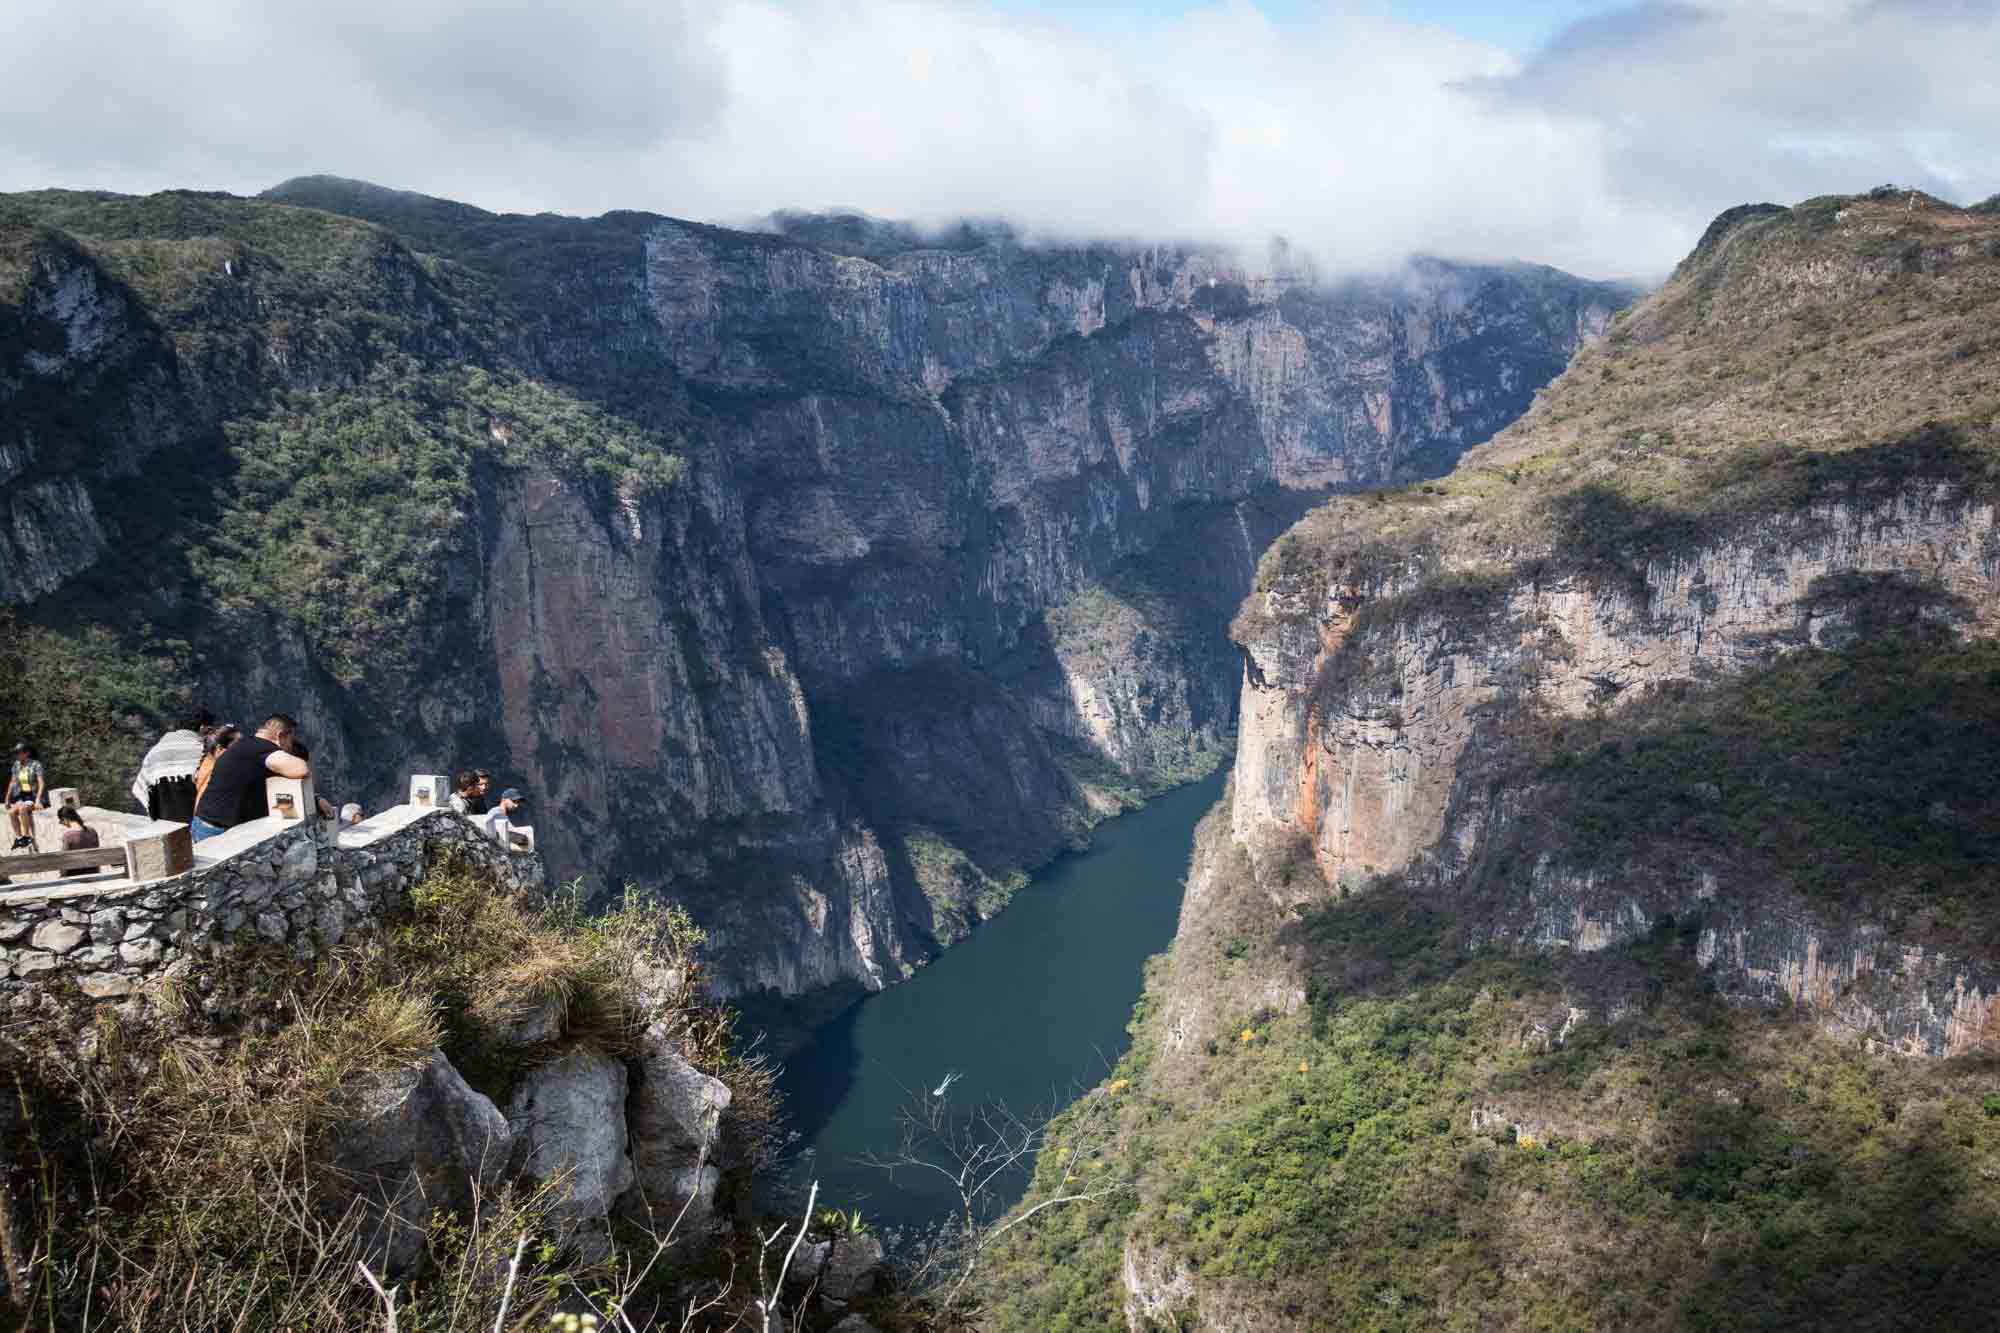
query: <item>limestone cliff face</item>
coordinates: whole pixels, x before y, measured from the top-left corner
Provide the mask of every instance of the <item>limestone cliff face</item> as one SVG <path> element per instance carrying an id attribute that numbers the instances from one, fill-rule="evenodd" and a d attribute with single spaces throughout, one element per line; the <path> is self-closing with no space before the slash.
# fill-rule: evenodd
<path id="1" fill-rule="evenodd" d="M 235 713 L 283 702 L 303 716 L 329 788 L 378 800 L 406 773 L 482 763 L 528 788 L 552 871 L 647 885 L 689 901 L 711 930 L 722 991 L 886 985 L 997 900 L 990 886 L 1074 842 L 1099 810 L 1211 763 L 1233 725 L 1235 662 L 1220 633 L 1267 543 L 1322 489 L 1432 473 L 1512 419 L 1628 294 L 1545 270 L 1416 263 L 1395 278 L 1364 282 L 1253 272 L 1223 254 L 1183 249 L 1037 248 L 994 234 L 929 246 L 863 227 L 859 246 L 830 233 L 747 234 L 624 213 L 591 223 L 496 218 L 350 185 L 300 182 L 273 197 L 351 214 L 197 197 L 176 201 L 17 197 L 0 323 L 0 405 L 6 406 L 0 599 L 35 608 L 147 523 L 146 485 L 192 468 L 205 479 L 196 505 L 233 494 L 243 414 L 302 430 L 347 394 L 391 395 L 465 458 L 464 494 L 427 545 L 421 605 L 397 637 L 397 672 L 335 671 L 317 618 L 238 592 L 213 620 L 211 574 L 133 594 L 134 608 L 193 643 L 206 701 Z M 636 454 L 596 471 L 541 446 L 544 431 L 489 385 L 514 375 L 646 429 L 671 421 L 680 469 L 669 483 L 644 479 Z M 941 842 L 975 868 L 942 890 L 915 863 Z M 168 280 L 133 257 L 149 244 L 169 255 Z"/>
<path id="2" fill-rule="evenodd" d="M 1467 882 L 1497 853 L 1524 793 L 1493 785 L 1487 756 L 1505 743 L 1487 723 L 1499 704 L 1552 719 L 1579 718 L 1628 692 L 1737 675 L 1798 647 L 1848 644 L 1856 633 L 1855 608 L 1830 592 L 1842 577 L 1885 576 L 1942 590 L 1966 612 L 1952 626 L 1966 636 L 2000 636 L 2000 541 L 1991 500 L 1969 501 L 1949 487 L 1922 487 L 1867 506 L 1823 505 L 1763 526 L 1754 536 L 1690 551 L 1646 567 L 1642 593 L 1568 577 L 1511 585 L 1478 617 L 1419 612 L 1366 630 L 1366 650 L 1341 659 L 1362 605 L 1390 591 L 1334 587 L 1312 613 L 1248 641 L 1230 830 L 1255 856 L 1303 837 L 1327 883 L 1360 887 L 1373 877 L 1419 872 L 1429 880 Z M 1478 936 L 1495 945 L 1593 951 L 1644 936 L 1662 919 L 1702 921 L 1698 957 L 1727 993 L 1812 1007 L 1828 1022 L 1917 1054 L 1961 1054 L 1989 1038 L 2000 968 L 1896 940 L 1893 922 L 1829 916 L 1798 896 L 1732 880 L 1727 866 L 1701 863 L 1569 864 L 1558 846 L 1542 853 L 1502 900 L 1489 905 Z M 1260 594 L 1271 609 L 1298 605 L 1303 593 L 1280 586 Z M 1331 692 L 1315 688 L 1338 659 L 1352 688 Z"/>
<path id="3" fill-rule="evenodd" d="M 1605 848 L 1575 824 L 1564 731 L 1654 745 L 1644 730 L 1594 730 L 1636 701 L 1725 691 L 1805 649 L 1839 652 L 1915 640 L 1977 645 L 2000 638 L 2000 554 L 1986 417 L 1952 418 L 1951 404 L 1992 377 L 1990 362 L 1961 355 L 1940 324 L 1991 299 L 1996 277 L 1970 216 L 1936 205 L 1935 225 L 1854 200 L 1842 208 L 1758 211 L 1714 231 L 1668 287 L 1632 313 L 1630 338 L 1587 353 L 1526 420 L 1465 461 L 1447 484 L 1384 503 L 1339 502 L 1281 542 L 1235 628 L 1246 658 L 1228 837 L 1256 864 L 1261 885 L 1303 847 L 1333 892 L 1438 890 L 1455 902 L 1473 944 L 1595 952 L 1669 927 L 1692 930 L 1696 958 L 1725 995 L 1802 1006 L 1823 1023 L 1903 1051 L 1945 1057 L 1981 1048 L 1998 1032 L 2000 965 L 1967 934 L 1947 938 L 1923 904 L 1807 890 L 1813 862 L 1777 867 L 1673 832 L 1730 799 L 1725 772 L 1685 773 L 1679 794 L 1651 790 L 1627 822 L 1653 830 Z M 1686 354 L 1712 384 L 1750 373 L 1821 383 L 1813 346 L 1742 316 L 1772 288 L 1824 298 L 1805 318 L 1857 329 L 1863 345 L 1891 336 L 1903 355 L 1939 358 L 1936 372 L 1849 347 L 1846 389 L 1876 435 L 1829 440 L 1841 421 L 1816 413 L 1778 446 L 1732 439 L 1765 428 L 1731 394 L 1663 376 L 1661 362 Z M 1898 756 L 1871 754 L 1858 731 L 1837 759 L 1800 755 L 1755 782 L 1810 789 Z M 1243 871 L 1217 868 L 1219 852 L 1196 865 L 1184 937 L 1244 889 Z M 1927 818 L 1942 839 L 1955 835 L 1957 794 L 1936 794 Z M 1713 329 L 1732 324 L 1787 350 L 1774 372 L 1764 346 Z M 1877 255 L 1887 237 L 1911 260 L 1896 279 Z M 1642 379 L 1652 399 L 1637 409 L 1610 387 Z M 1775 705 L 1751 725 L 1788 726 L 1792 718 Z M 1899 811 L 1881 806 L 1852 817 L 1890 821 Z"/>

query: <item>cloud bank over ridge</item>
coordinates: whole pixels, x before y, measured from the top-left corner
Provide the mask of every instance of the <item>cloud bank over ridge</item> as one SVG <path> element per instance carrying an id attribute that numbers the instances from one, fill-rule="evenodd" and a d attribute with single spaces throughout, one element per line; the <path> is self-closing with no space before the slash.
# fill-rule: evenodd
<path id="1" fill-rule="evenodd" d="M 1001 216 L 1042 234 L 1262 243 L 1281 234 L 1331 269 L 1380 265 L 1413 251 L 1546 262 L 1594 276 L 1656 272 L 1674 262 L 1721 207 L 1899 182 L 1968 201 L 2000 186 L 2000 0 L 1772 0 L 1766 3 L 1650 3 L 1576 24 L 1528 59 L 1391 17 L 1381 5 L 1333 5 L 1275 22 L 1246 0 L 1229 0 L 1167 20 L 1076 27 L 954 0 L 616 0 L 572 9 L 508 0 L 360 0 L 338 7 L 295 0 L 85 0 L 78 6 L 21 6 L 0 69 L 0 190 L 52 185 L 141 191 L 178 186 L 254 191 L 290 175 L 326 170 L 506 210 L 593 213 L 620 206 L 729 222 L 788 207 L 847 207 L 920 221 Z"/>

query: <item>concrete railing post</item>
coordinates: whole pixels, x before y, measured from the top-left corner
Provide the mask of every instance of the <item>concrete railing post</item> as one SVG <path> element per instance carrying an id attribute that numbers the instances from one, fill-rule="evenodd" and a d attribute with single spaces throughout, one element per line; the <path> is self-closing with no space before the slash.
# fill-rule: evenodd
<path id="1" fill-rule="evenodd" d="M 192 869 L 194 864 L 191 830 L 188 825 L 167 821 L 157 821 L 145 829 L 136 831 L 127 837 L 124 845 L 127 877 L 135 883 L 160 879 L 180 874 Z"/>
<path id="2" fill-rule="evenodd" d="M 449 779 L 441 775 L 415 775 L 410 779 L 409 804 L 421 809 L 448 808 L 450 795 Z"/>

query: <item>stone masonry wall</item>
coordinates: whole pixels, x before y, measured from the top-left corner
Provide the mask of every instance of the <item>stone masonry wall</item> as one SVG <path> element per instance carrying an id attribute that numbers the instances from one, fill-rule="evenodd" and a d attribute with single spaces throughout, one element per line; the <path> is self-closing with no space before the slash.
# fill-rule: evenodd
<path id="1" fill-rule="evenodd" d="M 319 821 L 260 820 L 198 845 L 196 868 L 180 876 L 142 883 L 52 881 L 48 887 L 0 894 L 0 998 L 17 1011 L 36 1008 L 41 993 L 71 984 L 91 999 L 120 998 L 185 961 L 216 952 L 242 939 L 286 949 L 302 961 L 316 957 L 385 912 L 448 851 L 458 849 L 515 889 L 545 885 L 545 872 L 539 855 L 505 851 L 464 817 L 450 811 L 401 806 L 337 833 Z"/>

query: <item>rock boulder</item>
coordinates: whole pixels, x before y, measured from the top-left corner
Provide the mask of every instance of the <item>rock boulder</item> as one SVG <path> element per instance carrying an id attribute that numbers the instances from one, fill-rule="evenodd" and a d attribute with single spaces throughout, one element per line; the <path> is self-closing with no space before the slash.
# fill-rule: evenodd
<path id="1" fill-rule="evenodd" d="M 628 1150 L 626 1111 L 628 1076 L 624 1064 L 594 1050 L 578 1046 L 558 1060 L 525 1074 L 509 1096 L 506 1115 L 515 1137 L 514 1170 L 532 1182 L 555 1182 L 559 1199 L 554 1208 L 556 1216 L 599 1230 L 614 1201 L 632 1187 L 634 1176 Z"/>
<path id="2" fill-rule="evenodd" d="M 476 1192 L 488 1195 L 500 1187 L 515 1143 L 512 1129 L 493 1103 L 468 1085 L 440 1051 L 433 1051 L 421 1065 L 366 1075 L 350 1085 L 352 1113 L 337 1126 L 322 1149 L 321 1159 L 333 1183 L 327 1201 L 337 1212 L 358 1206 L 363 1213 L 362 1258 L 378 1271 L 398 1276 L 423 1266 L 426 1230 L 432 1212 L 441 1207 L 469 1213 Z"/>
<path id="3" fill-rule="evenodd" d="M 700 1234 L 710 1228 L 719 1173 L 709 1160 L 717 1142 L 721 1113 L 730 1105 L 731 1093 L 724 1083 L 695 1069 L 680 1054 L 667 1026 L 656 1023 L 644 1033 L 630 1108 L 631 1156 L 634 1172 L 634 1186 L 620 1202 L 621 1212 L 636 1221 L 662 1227 L 679 1218 L 681 1235 Z"/>

